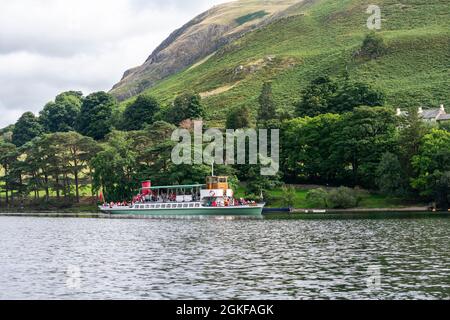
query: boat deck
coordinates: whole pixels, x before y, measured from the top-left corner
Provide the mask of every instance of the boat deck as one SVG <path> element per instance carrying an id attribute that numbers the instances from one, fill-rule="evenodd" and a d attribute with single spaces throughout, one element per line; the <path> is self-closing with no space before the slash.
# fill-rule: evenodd
<path id="1" fill-rule="evenodd" d="M 100 206 L 99 208 L 102 212 L 110 214 L 132 214 L 155 215 L 165 216 L 170 215 L 261 215 L 264 204 L 259 204 L 223 206 L 206 206 L 199 202 L 175 203 L 145 203 L 135 204 L 132 206 Z"/>

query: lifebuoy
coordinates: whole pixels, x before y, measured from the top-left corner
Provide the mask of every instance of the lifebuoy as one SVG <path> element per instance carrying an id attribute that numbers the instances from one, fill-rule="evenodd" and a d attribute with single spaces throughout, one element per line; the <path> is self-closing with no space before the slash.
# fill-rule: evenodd
<path id="1" fill-rule="evenodd" d="M 215 197 L 215 192 L 214 191 L 210 191 L 210 195 L 211 197 Z"/>

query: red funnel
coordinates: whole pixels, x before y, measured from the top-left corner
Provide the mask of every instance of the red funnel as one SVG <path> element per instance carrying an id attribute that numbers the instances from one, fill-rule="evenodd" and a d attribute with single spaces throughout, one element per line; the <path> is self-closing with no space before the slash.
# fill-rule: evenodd
<path id="1" fill-rule="evenodd" d="M 147 195 L 151 193 L 151 189 L 150 191 L 151 185 L 151 181 L 146 181 L 142 182 L 142 190 L 143 188 L 142 193 L 143 195 Z"/>

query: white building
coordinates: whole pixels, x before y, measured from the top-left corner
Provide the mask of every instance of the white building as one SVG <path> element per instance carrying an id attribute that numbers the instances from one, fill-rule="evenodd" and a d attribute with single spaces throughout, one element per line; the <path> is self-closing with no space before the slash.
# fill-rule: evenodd
<path id="1" fill-rule="evenodd" d="M 428 109 L 424 109 L 423 107 L 419 107 L 418 112 L 418 113 L 423 120 L 427 122 L 435 122 L 450 121 L 450 114 L 447 114 L 443 104 L 442 106 L 441 104 L 440 108 Z M 407 115 L 407 111 L 403 111 L 399 108 L 397 108 L 397 112 L 396 112 L 398 116 L 402 116 Z"/>

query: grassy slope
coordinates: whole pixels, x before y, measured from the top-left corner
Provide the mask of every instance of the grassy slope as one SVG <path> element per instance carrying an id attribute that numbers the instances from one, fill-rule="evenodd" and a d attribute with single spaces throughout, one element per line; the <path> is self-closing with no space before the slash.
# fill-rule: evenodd
<path id="1" fill-rule="evenodd" d="M 293 103 L 300 98 L 300 90 L 313 78 L 324 73 L 340 76 L 347 67 L 352 78 L 367 82 L 387 93 L 389 104 L 396 106 L 405 106 L 410 103 L 435 106 L 441 103 L 450 104 L 448 89 L 450 85 L 449 69 L 450 53 L 449 28 L 450 14 L 448 10 L 450 0 L 404 1 L 402 5 L 396 0 L 377 0 L 382 10 L 383 23 L 381 32 L 389 44 L 389 54 L 374 61 L 356 61 L 351 58 L 352 54 L 360 45 L 367 31 L 366 22 L 369 15 L 364 12 L 372 1 L 354 0 L 318 0 L 307 1 L 294 12 L 294 16 L 288 17 L 247 35 L 218 52 L 205 62 L 169 78 L 146 92 L 156 96 L 162 103 L 167 104 L 178 94 L 188 88 L 200 93 L 235 84 L 230 90 L 205 98 L 204 102 L 208 109 L 208 118 L 219 125 L 225 117 L 227 109 L 244 104 L 254 110 L 262 82 L 266 80 L 273 80 L 274 94 L 280 108 L 292 108 Z M 253 72 L 236 73 L 236 68 L 241 65 L 245 66 L 252 65 L 257 66 Z M 276 56 L 272 61 L 261 62 L 268 56 Z"/>
<path id="2" fill-rule="evenodd" d="M 169 52 L 165 51 L 163 55 L 176 56 L 178 51 L 183 51 L 182 56 L 190 51 L 187 47 L 190 45 L 195 52 L 198 45 L 202 46 L 201 41 L 197 43 L 194 39 L 202 38 L 201 33 L 210 33 L 209 28 L 213 25 L 227 26 L 228 34 L 238 33 L 260 22 L 263 17 L 282 11 L 300 0 L 235 0 L 214 7 L 209 10 L 204 18 L 200 23 L 196 23 L 184 30 L 182 34 L 169 45 Z M 114 93 L 120 95 L 130 91 L 135 92 L 136 88 L 139 87 L 141 82 L 149 81 L 153 83 L 154 72 L 158 73 L 153 66 L 146 66 L 149 68 L 140 69 L 139 75 L 133 76 L 123 83 L 117 88 L 113 89 Z M 185 42 L 190 38 L 189 45 Z"/>

